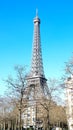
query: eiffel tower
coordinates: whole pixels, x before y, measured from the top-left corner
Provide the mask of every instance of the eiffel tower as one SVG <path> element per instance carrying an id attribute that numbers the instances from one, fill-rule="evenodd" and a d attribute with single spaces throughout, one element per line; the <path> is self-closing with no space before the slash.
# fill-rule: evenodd
<path id="1" fill-rule="evenodd" d="M 36 17 L 34 19 L 34 28 L 33 43 L 32 58 L 31 68 L 30 73 L 27 77 L 27 87 L 28 85 L 30 89 L 34 87 L 33 86 L 35 87 L 35 93 L 37 96 L 35 97 L 40 98 L 42 97 L 40 96 L 45 96 L 43 95 L 47 94 L 47 89 L 48 91 L 47 84 L 47 79 L 45 78 L 43 66 L 42 53 L 41 45 L 40 34 L 40 24 L 41 22 L 38 16 L 38 12 L 36 10 Z"/>
<path id="2" fill-rule="evenodd" d="M 39 18 L 38 16 L 38 12 L 36 12 L 36 17 L 34 19 L 34 28 L 33 43 L 33 47 L 32 56 L 32 60 L 30 72 L 28 76 L 26 77 L 27 83 L 27 92 L 26 92 L 28 96 L 28 102 L 27 111 L 28 111 L 27 113 L 33 113 L 33 109 L 35 109 L 35 111 L 34 115 L 31 114 L 31 116 L 30 121 L 31 119 L 32 121 L 32 123 L 30 123 L 31 121 L 28 123 L 27 124 L 32 124 L 30 125 L 32 126 L 36 126 L 37 116 L 37 101 L 40 100 L 47 95 L 48 91 L 47 92 L 48 88 L 47 83 L 47 79 L 45 78 L 43 66 L 42 53 L 41 45 L 40 34 L 40 23 L 41 23 Z M 26 118 L 28 118 L 27 115 L 29 114 L 25 115 L 26 119 L 25 117 L 25 121 L 24 122 L 27 120 Z M 32 120 L 33 119 L 34 117 L 35 121 Z M 27 123 L 24 123 L 24 124 L 27 125 L 25 124 Z"/>

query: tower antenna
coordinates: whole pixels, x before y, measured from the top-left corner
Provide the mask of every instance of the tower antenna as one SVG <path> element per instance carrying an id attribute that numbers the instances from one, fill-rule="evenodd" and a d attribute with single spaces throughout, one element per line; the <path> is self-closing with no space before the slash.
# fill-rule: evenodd
<path id="1" fill-rule="evenodd" d="M 36 17 L 38 17 L 38 9 L 36 7 Z"/>

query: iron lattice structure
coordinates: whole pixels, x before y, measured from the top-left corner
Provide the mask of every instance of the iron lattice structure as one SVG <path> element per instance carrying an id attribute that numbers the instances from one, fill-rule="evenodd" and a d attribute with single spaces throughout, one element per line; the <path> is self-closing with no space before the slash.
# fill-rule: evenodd
<path id="1" fill-rule="evenodd" d="M 32 77 L 33 76 L 37 76 L 44 77 L 44 72 L 43 68 L 42 55 L 41 46 L 40 33 L 40 20 L 37 15 L 36 18 L 34 20 L 34 30 L 33 43 L 33 54 L 32 59 L 31 72 Z"/>
<path id="2" fill-rule="evenodd" d="M 38 16 L 37 14 L 36 17 L 34 19 L 34 30 L 33 43 L 32 58 L 31 69 L 29 74 L 26 78 L 27 82 L 27 86 L 26 93 L 28 101 L 27 110 L 28 112 L 30 108 L 31 111 L 33 111 L 34 108 L 35 110 L 35 112 L 30 112 L 31 113 L 35 113 L 30 115 L 31 122 L 26 123 L 32 126 L 36 126 L 37 124 L 36 125 L 37 121 L 38 117 L 37 118 L 38 113 L 37 110 L 37 106 L 41 108 L 39 101 L 41 102 L 41 100 L 45 97 L 46 97 L 47 94 L 49 94 L 48 91 L 47 81 L 44 74 L 43 64 L 42 55 L 41 43 L 40 36 L 40 20 Z M 24 122 L 26 122 L 26 121 L 28 117 L 27 118 L 28 113 L 25 117 L 26 117 Z M 35 119 L 33 122 L 33 118 Z M 25 123 L 24 123 L 25 125 L 27 124 Z M 41 111 L 40 113 L 42 113 Z"/>
<path id="3" fill-rule="evenodd" d="M 40 20 L 37 14 L 36 17 L 34 19 L 34 27 L 33 42 L 33 46 L 32 55 L 32 59 L 31 68 L 29 76 L 27 76 L 27 84 L 30 88 L 30 86 L 35 86 L 35 90 L 36 90 L 38 96 L 35 97 L 40 97 L 42 95 L 43 97 L 45 93 L 46 95 L 48 91 L 47 83 L 45 82 L 47 81 L 44 74 L 43 64 L 42 55 L 41 43 L 40 36 Z"/>

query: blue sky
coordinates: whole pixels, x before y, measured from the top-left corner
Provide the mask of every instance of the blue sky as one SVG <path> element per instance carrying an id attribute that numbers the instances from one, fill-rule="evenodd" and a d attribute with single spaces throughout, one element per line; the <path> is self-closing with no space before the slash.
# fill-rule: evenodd
<path id="1" fill-rule="evenodd" d="M 0 93 L 3 93 L 4 89 L 5 91 L 5 86 L 2 80 L 3 79 L 7 78 L 8 75 L 13 74 L 13 69 L 15 65 L 19 65 L 19 64 L 28 66 L 28 71 L 30 68 L 31 62 L 33 34 L 33 18 L 35 17 L 36 13 L 36 8 L 38 8 L 38 14 L 41 20 L 41 36 L 42 52 L 44 68 L 44 70 L 46 78 L 50 77 L 54 77 L 58 78 L 58 77 L 62 76 L 65 64 L 63 63 L 65 62 L 72 56 L 73 48 L 73 1 L 71 0 L 0 0 Z"/>

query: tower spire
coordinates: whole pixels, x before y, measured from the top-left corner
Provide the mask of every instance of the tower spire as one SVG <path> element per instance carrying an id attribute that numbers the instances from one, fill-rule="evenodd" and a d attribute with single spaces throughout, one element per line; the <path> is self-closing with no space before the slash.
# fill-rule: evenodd
<path id="1" fill-rule="evenodd" d="M 31 69 L 31 73 L 33 77 L 36 76 L 44 77 L 43 63 L 42 58 L 42 53 L 41 46 L 40 33 L 40 20 L 38 16 L 38 11 L 36 8 L 36 17 L 34 19 L 34 30 L 33 43 L 33 47 L 32 60 Z"/>
<path id="2" fill-rule="evenodd" d="M 36 17 L 38 17 L 38 9 L 36 7 Z"/>

